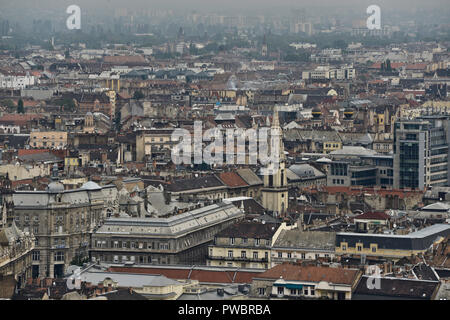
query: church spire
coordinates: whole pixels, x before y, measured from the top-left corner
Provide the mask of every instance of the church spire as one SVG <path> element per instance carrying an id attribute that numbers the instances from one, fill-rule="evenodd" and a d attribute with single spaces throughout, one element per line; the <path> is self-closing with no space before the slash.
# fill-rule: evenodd
<path id="1" fill-rule="evenodd" d="M 274 109 L 273 119 L 271 128 L 272 134 L 276 135 L 279 140 L 278 147 L 279 145 L 279 153 L 280 161 L 286 160 L 285 159 L 284 149 L 283 138 L 283 133 L 280 124 L 278 111 L 276 107 Z"/>

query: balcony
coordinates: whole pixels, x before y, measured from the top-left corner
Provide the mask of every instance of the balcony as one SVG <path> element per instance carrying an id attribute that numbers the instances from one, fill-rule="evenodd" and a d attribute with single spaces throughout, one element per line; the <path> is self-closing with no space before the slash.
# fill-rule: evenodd
<path id="1" fill-rule="evenodd" d="M 256 262 L 268 262 L 268 258 L 260 258 L 246 257 L 238 256 L 234 257 L 224 256 L 208 256 L 208 259 L 213 260 L 235 261 Z"/>
<path id="2" fill-rule="evenodd" d="M 58 245 L 54 245 L 53 244 L 52 249 L 65 249 L 69 247 L 64 244 L 60 244 Z"/>

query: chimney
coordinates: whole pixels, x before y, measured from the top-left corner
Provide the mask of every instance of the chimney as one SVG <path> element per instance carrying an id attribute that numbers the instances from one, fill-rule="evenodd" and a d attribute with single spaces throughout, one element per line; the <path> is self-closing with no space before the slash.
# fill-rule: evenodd
<path id="1" fill-rule="evenodd" d="M 297 228 L 301 231 L 303 231 L 303 222 L 304 216 L 303 212 L 301 213 L 300 214 L 297 220 Z"/>

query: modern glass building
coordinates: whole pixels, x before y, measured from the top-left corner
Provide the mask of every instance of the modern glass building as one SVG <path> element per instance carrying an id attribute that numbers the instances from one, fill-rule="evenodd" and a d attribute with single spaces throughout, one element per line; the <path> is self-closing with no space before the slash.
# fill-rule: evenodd
<path id="1" fill-rule="evenodd" d="M 429 116 L 424 116 L 411 120 L 400 120 L 395 124 L 394 137 L 394 188 L 408 188 L 423 189 L 432 186 L 448 186 L 449 178 L 449 164 L 448 160 L 449 150 L 448 144 L 450 140 L 449 129 L 450 116 L 444 115 L 433 115 Z"/>

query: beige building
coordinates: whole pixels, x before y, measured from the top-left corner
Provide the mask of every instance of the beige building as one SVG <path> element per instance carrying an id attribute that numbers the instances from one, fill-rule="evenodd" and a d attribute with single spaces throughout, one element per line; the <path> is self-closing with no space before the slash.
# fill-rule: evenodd
<path id="1" fill-rule="evenodd" d="M 136 134 L 136 161 L 143 162 L 151 157 L 152 153 L 152 148 L 163 149 L 171 149 L 174 143 L 171 139 L 173 131 L 172 129 L 154 129 L 150 130 L 143 130 Z"/>
<path id="2" fill-rule="evenodd" d="M 336 236 L 334 232 L 310 231 L 304 231 L 297 228 L 289 230 L 282 230 L 273 245 L 271 253 L 271 266 L 279 265 L 285 262 L 296 262 L 316 260 L 320 258 L 332 260 L 335 256 L 335 240 Z"/>
<path id="3" fill-rule="evenodd" d="M 346 232 L 340 232 L 336 234 L 336 247 L 335 249 L 336 255 L 346 255 L 344 256 L 356 255 L 361 256 L 361 255 L 399 259 L 425 253 L 430 247 L 441 243 L 444 239 L 450 235 L 450 225 L 446 224 L 435 224 L 425 228 L 405 235 L 393 234 L 350 233 Z"/>
<path id="4" fill-rule="evenodd" d="M 60 149 L 64 148 L 67 144 L 67 132 L 59 131 L 48 131 L 42 132 L 30 132 L 30 146 L 33 148 L 41 148 Z"/>
<path id="5" fill-rule="evenodd" d="M 241 222 L 233 225 L 215 235 L 214 245 L 209 246 L 208 253 L 207 264 L 211 266 L 260 269 L 268 269 L 270 266 L 270 253 L 273 242 L 278 233 L 277 232 L 280 227 L 278 224 L 267 224 L 252 222 Z"/>
<path id="6" fill-rule="evenodd" d="M 352 294 L 357 285 L 359 280 L 362 275 L 362 271 L 355 269 L 349 269 L 329 267 L 307 266 L 302 266 L 298 264 L 287 263 L 283 263 L 253 278 L 250 291 L 250 295 L 260 299 L 264 298 L 295 299 L 319 299 L 342 300 L 351 300 Z"/>
<path id="7" fill-rule="evenodd" d="M 93 285 L 101 285 L 106 288 L 110 287 L 116 290 L 122 288 L 130 288 L 135 292 L 140 294 L 150 300 L 176 300 L 181 296 L 186 288 L 190 287 L 194 284 L 198 284 L 198 281 L 180 281 L 171 279 L 159 274 L 137 274 L 114 272 L 106 272 L 90 268 L 89 270 L 81 273 L 80 277 L 82 282 L 90 283 Z"/>
<path id="8" fill-rule="evenodd" d="M 31 277 L 32 251 L 34 247 L 34 237 L 18 229 L 13 222 L 9 227 L 4 227 L 0 228 L 0 278 L 12 275 L 17 282 L 18 287 L 22 286 L 27 278 Z"/>
<path id="9" fill-rule="evenodd" d="M 19 163 L 14 164 L 6 164 L 0 165 L 0 174 L 8 174 L 9 180 L 14 181 L 27 179 L 31 179 L 37 177 L 47 176 L 51 173 L 52 164 L 39 163 L 39 164 L 35 163 L 34 165 L 22 165 Z"/>

